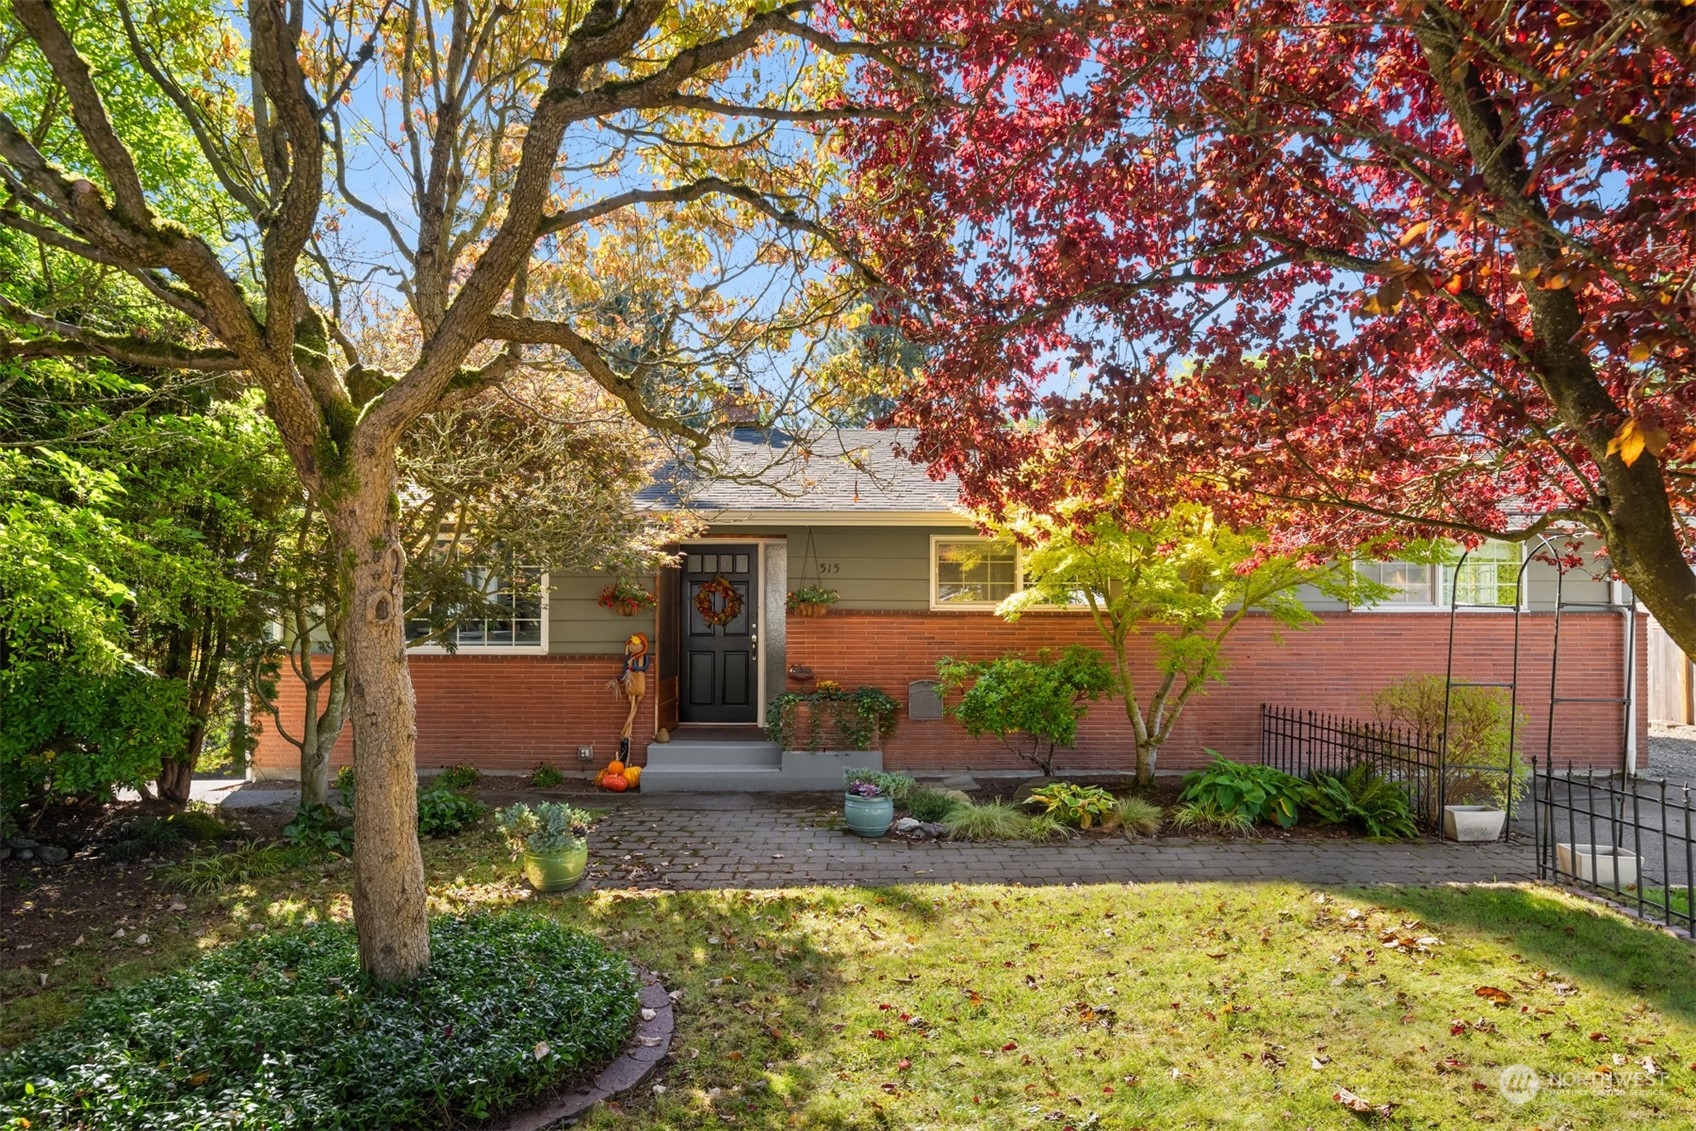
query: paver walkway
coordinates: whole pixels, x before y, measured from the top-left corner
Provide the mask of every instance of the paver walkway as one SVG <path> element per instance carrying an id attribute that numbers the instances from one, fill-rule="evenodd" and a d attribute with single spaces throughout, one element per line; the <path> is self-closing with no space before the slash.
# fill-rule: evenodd
<path id="1" fill-rule="evenodd" d="M 891 836 L 870 841 L 830 826 L 833 814 L 827 803 L 767 795 L 703 794 L 619 798 L 592 838 L 590 880 L 594 887 L 763 888 L 818 884 L 985 883 L 1043 885 L 1078 883 L 1226 880 L 1359 884 L 1424 884 L 1528 880 L 1534 875 L 1532 849 L 1525 843 L 1473 846 L 1426 840 L 1403 844 L 1377 844 L 1361 840 L 1282 839 L 1275 836 L 1226 840 L 1176 838 L 1132 842 L 1118 837 L 1056 844 L 913 842 Z"/>

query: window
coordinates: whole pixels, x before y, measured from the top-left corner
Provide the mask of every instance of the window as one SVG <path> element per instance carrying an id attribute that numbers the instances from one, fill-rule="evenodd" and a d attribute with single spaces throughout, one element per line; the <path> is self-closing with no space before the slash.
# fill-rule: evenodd
<path id="1" fill-rule="evenodd" d="M 1021 577 L 1017 547 L 1010 541 L 967 537 L 933 536 L 931 542 L 932 608 L 992 608 L 1021 588 Z"/>
<path id="2" fill-rule="evenodd" d="M 426 648 L 450 641 L 458 649 L 529 651 L 546 651 L 547 573 L 538 567 L 518 566 L 502 574 L 481 570 L 469 571 L 466 576 L 467 585 L 482 596 L 478 607 L 469 610 Z M 427 618 L 408 621 L 407 634 L 409 640 L 420 640 L 432 634 L 432 622 Z"/>
<path id="3" fill-rule="evenodd" d="M 1461 605 L 1513 607 L 1516 602 L 1518 577 L 1521 564 L 1521 548 L 1518 543 L 1486 541 L 1469 553 L 1464 563 L 1449 567 L 1458 601 Z"/>
<path id="4" fill-rule="evenodd" d="M 1366 561 L 1357 564 L 1357 572 L 1365 579 L 1377 582 L 1389 588 L 1390 593 L 1382 599 L 1373 603 L 1371 607 L 1409 607 L 1430 608 L 1441 604 L 1439 569 L 1433 564 L 1398 561 Z"/>
<path id="5" fill-rule="evenodd" d="M 1370 608 L 1449 608 L 1452 585 L 1460 606 L 1513 607 L 1521 559 L 1519 544 L 1487 541 L 1468 554 L 1463 568 L 1459 564 L 1460 549 L 1456 546 L 1454 560 L 1442 565 L 1401 561 L 1358 562 L 1356 568 L 1360 576 L 1385 585 L 1391 593 Z"/>

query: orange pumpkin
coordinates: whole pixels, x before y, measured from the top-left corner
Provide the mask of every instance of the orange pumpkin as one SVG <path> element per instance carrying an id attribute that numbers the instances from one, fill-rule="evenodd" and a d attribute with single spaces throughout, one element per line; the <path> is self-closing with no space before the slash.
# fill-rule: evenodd
<path id="1" fill-rule="evenodd" d="M 624 763 L 615 759 L 607 765 L 605 772 L 608 776 L 623 774 L 626 768 Z"/>
<path id="2" fill-rule="evenodd" d="M 639 780 L 642 770 L 641 766 L 631 765 L 627 765 L 625 769 L 624 774 L 628 784 L 631 789 L 639 789 Z"/>
<path id="3" fill-rule="evenodd" d="M 623 774 L 608 774 L 602 781 L 602 787 L 614 792 L 625 792 L 629 787 L 629 782 Z"/>

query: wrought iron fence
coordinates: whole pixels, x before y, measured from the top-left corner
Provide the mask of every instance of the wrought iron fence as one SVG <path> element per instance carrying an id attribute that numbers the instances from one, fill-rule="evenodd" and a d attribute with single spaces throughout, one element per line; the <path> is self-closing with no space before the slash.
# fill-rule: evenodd
<path id="1" fill-rule="evenodd" d="M 1616 771 L 1574 770 L 1571 766 L 1559 773 L 1551 760 L 1540 767 L 1533 758 L 1533 808 L 1538 877 L 1603 895 L 1647 917 L 1696 933 L 1696 833 L 1690 786 L 1628 776 Z"/>
<path id="2" fill-rule="evenodd" d="M 1419 826 L 1428 833 L 1441 830 L 1445 788 L 1442 751 L 1423 735 L 1391 725 L 1316 712 L 1262 705 L 1261 762 L 1302 778 L 1317 772 L 1340 776 L 1357 766 L 1368 765 L 1377 776 L 1397 782 L 1404 788 Z"/>

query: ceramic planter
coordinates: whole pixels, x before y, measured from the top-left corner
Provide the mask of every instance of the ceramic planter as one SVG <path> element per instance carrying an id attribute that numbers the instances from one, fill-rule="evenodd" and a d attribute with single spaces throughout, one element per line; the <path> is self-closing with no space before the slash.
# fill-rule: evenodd
<path id="1" fill-rule="evenodd" d="M 532 853 L 527 851 L 523 854 L 522 861 L 526 878 L 537 891 L 547 892 L 565 890 L 577 884 L 585 873 L 588 856 L 587 838 L 578 841 L 576 846 L 552 853 Z"/>
<path id="2" fill-rule="evenodd" d="M 889 797 L 866 798 L 850 793 L 845 795 L 844 813 L 847 826 L 852 832 L 865 837 L 880 837 L 887 832 L 894 819 L 894 800 Z"/>
<path id="3" fill-rule="evenodd" d="M 1626 887 L 1636 884 L 1638 876 L 1638 857 L 1629 850 L 1608 845 L 1557 843 L 1557 865 L 1560 872 L 1575 876 L 1580 880 L 1610 887 Z"/>
<path id="4" fill-rule="evenodd" d="M 1469 805 L 1450 805 L 1444 807 L 1443 822 L 1444 835 L 1447 839 L 1464 842 L 1487 842 L 1500 838 L 1505 822 L 1505 811 L 1493 806 Z"/>

